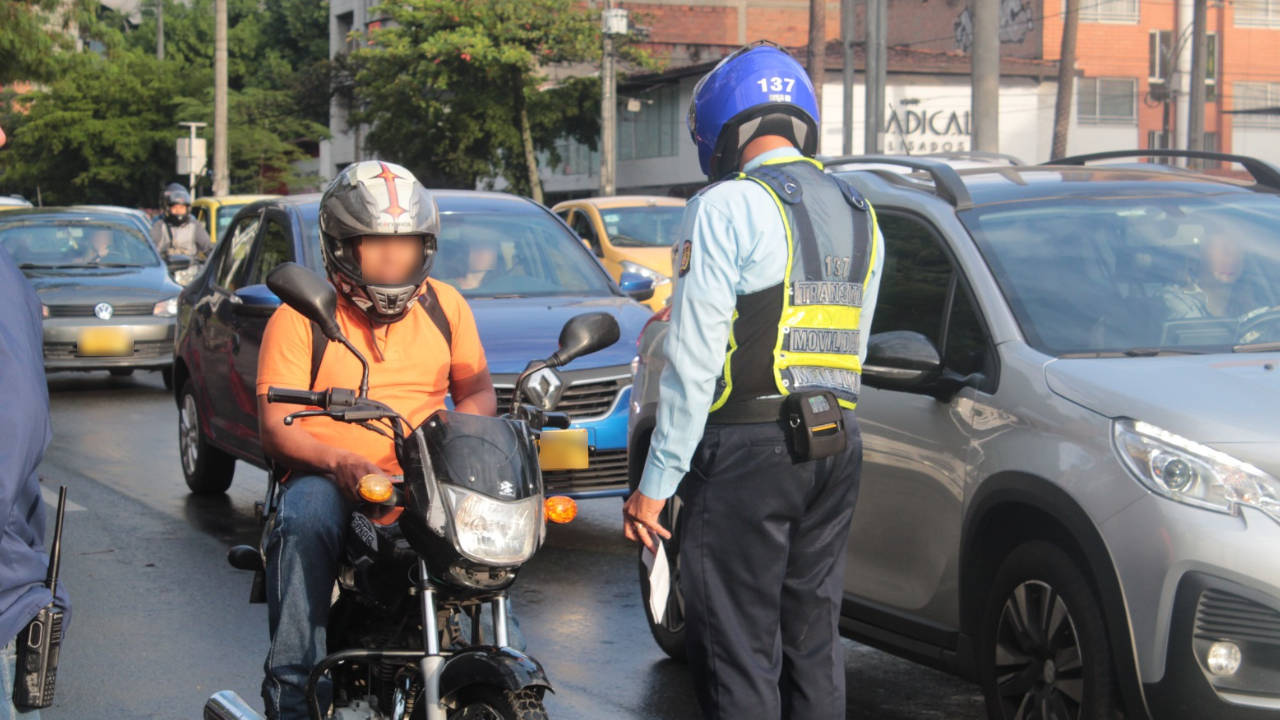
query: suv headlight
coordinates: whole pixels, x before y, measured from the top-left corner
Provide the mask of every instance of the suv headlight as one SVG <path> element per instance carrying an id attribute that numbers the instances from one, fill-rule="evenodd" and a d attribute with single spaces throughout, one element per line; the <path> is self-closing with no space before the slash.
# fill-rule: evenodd
<path id="1" fill-rule="evenodd" d="M 504 566 L 521 564 L 531 558 L 536 548 L 542 521 L 542 497 L 536 496 L 513 502 L 504 502 L 452 485 L 443 485 L 452 515 L 457 550 L 466 558 L 482 565 Z"/>
<path id="2" fill-rule="evenodd" d="M 1225 513 L 1236 514 L 1240 505 L 1255 507 L 1280 523 L 1280 480 L 1256 467 L 1222 452 L 1140 421 L 1124 419 L 1113 422 L 1113 435 L 1116 449 L 1122 461 L 1144 486 L 1165 497 L 1190 505 Z"/>
<path id="3" fill-rule="evenodd" d="M 671 282 L 671 278 L 651 268 L 631 261 L 624 260 L 619 263 L 622 272 L 637 274 L 650 279 L 655 287 Z"/>
<path id="4" fill-rule="evenodd" d="M 174 297 L 156 303 L 153 310 L 153 315 L 161 317 L 175 317 L 178 312 L 178 299 Z"/>

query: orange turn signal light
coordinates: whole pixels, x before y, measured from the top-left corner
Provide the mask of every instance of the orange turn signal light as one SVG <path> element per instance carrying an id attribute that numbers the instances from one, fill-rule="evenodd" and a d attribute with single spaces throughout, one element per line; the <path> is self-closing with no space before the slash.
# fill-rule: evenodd
<path id="1" fill-rule="evenodd" d="M 554 523 L 561 524 L 569 523 L 576 517 L 578 509 L 576 501 L 571 498 L 564 496 L 554 496 L 546 498 L 545 503 L 546 516 L 549 521 Z"/>
<path id="2" fill-rule="evenodd" d="M 378 504 L 386 502 L 393 497 L 393 482 L 389 476 L 378 474 L 367 474 L 360 479 L 357 486 L 357 492 L 361 499 L 367 502 Z"/>

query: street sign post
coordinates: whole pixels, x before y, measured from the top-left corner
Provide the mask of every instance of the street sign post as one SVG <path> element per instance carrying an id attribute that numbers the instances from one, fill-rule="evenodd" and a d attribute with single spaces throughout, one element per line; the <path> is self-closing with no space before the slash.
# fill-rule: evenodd
<path id="1" fill-rule="evenodd" d="M 197 122 L 184 122 L 178 124 L 188 128 L 190 133 L 189 137 L 176 139 L 177 174 L 188 176 L 188 189 L 194 199 L 196 195 L 195 176 L 204 173 L 207 165 L 207 145 L 205 139 L 196 137 L 197 128 L 206 127 L 207 123 Z"/>

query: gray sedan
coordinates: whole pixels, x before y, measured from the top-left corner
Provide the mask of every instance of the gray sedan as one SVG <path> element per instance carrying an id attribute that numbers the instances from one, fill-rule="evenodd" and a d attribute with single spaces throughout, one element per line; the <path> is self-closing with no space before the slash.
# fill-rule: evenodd
<path id="1" fill-rule="evenodd" d="M 11 254 L 35 288 L 43 306 L 45 371 L 109 370 L 113 375 L 127 375 L 138 369 L 162 371 L 167 384 L 171 381 L 177 296 L 182 289 L 169 278 L 169 271 L 190 262 L 184 258 L 176 258 L 167 269 L 138 226 L 116 212 L 48 208 L 9 211 L 0 216 L 0 247 Z"/>

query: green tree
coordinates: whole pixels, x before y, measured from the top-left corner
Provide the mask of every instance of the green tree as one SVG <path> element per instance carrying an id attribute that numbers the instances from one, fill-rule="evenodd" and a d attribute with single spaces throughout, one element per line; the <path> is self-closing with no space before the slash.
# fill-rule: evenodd
<path id="1" fill-rule="evenodd" d="M 427 183 L 472 188 L 480 179 L 501 174 L 516 191 L 543 199 L 535 158 L 540 151 L 555 157 L 555 142 L 568 135 L 594 147 L 598 135 L 599 80 L 583 77 L 546 88 L 545 67 L 562 63 L 597 63 L 600 52 L 599 15 L 574 0 L 404 0 L 379 6 L 388 25 L 371 33 L 369 47 L 352 52 L 350 63 L 342 66 L 349 75 L 350 122 L 370 125 L 365 141 L 369 148 L 411 166 Z"/>
<path id="2" fill-rule="evenodd" d="M 91 20 L 97 3 L 86 0 L 77 0 L 67 3 L 56 0 L 0 0 L 0 86 L 25 81 L 39 81 L 49 78 L 52 72 L 51 59 L 55 50 L 74 47 L 75 33 L 80 22 Z"/>

